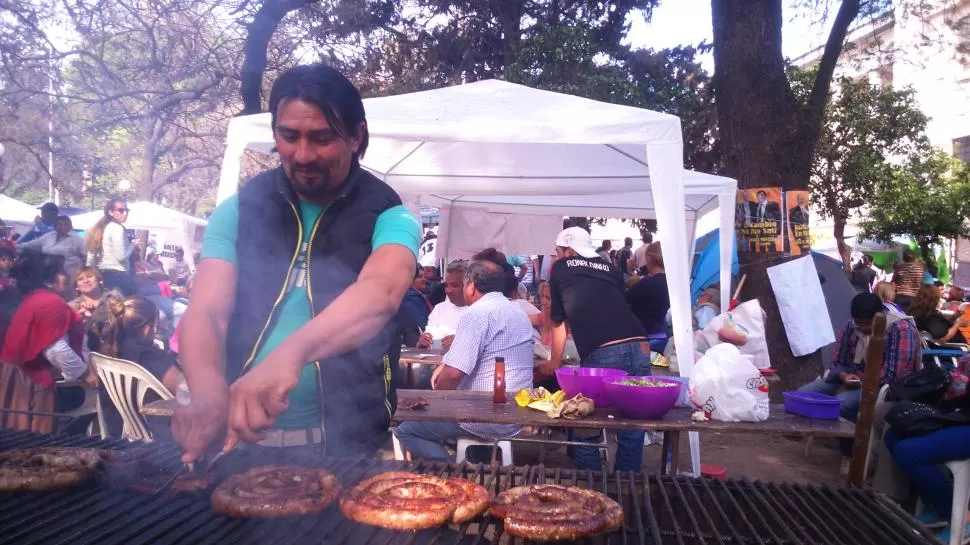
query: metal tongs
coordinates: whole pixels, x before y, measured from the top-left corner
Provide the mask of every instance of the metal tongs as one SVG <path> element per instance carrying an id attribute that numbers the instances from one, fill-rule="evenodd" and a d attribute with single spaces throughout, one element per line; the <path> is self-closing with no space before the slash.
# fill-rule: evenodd
<path id="1" fill-rule="evenodd" d="M 171 477 L 164 482 L 154 493 L 156 495 L 168 490 L 179 477 L 187 473 L 196 473 L 198 467 L 202 466 L 201 474 L 206 474 L 214 467 L 215 463 L 225 455 L 230 452 L 238 445 L 238 441 L 227 441 L 223 449 L 216 453 L 210 456 L 204 455 L 195 462 L 184 463 L 180 469 Z"/>

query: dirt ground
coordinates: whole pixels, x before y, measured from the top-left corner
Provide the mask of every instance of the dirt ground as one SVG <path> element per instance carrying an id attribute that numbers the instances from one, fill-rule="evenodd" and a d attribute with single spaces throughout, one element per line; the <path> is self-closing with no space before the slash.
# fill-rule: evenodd
<path id="1" fill-rule="evenodd" d="M 752 480 L 835 486 L 845 486 L 845 478 L 839 474 L 840 455 L 835 440 L 816 439 L 809 448 L 806 456 L 806 443 L 802 440 L 793 440 L 782 437 L 739 434 L 704 433 L 700 435 L 701 464 L 720 466 L 726 469 L 729 478 L 745 478 Z M 514 443 L 514 465 L 533 465 L 540 462 L 540 449 L 537 444 Z M 575 468 L 572 458 L 567 457 L 564 447 L 553 450 L 547 449 L 543 461 L 547 467 Z M 661 445 L 651 445 L 644 448 L 644 471 L 654 473 L 660 471 Z M 687 434 L 683 433 L 681 440 L 679 459 L 679 468 L 682 473 L 690 470 L 690 454 Z M 393 459 L 393 452 L 389 444 L 384 453 L 384 458 Z"/>

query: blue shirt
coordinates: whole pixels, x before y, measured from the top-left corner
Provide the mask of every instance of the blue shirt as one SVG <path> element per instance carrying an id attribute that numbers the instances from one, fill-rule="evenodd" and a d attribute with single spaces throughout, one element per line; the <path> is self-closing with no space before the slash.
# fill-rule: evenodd
<path id="1" fill-rule="evenodd" d="M 55 224 L 50 224 L 42 220 L 35 223 L 17 242 L 21 244 L 28 242 L 55 230 Z"/>
<path id="2" fill-rule="evenodd" d="M 288 281 L 287 291 L 253 363 L 257 365 L 262 361 L 285 339 L 311 320 L 313 315 L 305 283 L 306 253 L 312 229 L 305 229 L 301 249 Z M 201 255 L 202 259 L 218 259 L 237 265 L 236 247 L 239 219 L 239 206 L 238 195 L 234 195 L 216 207 L 210 218 L 204 235 Z M 417 257 L 421 234 L 420 224 L 411 212 L 402 206 L 395 206 L 378 215 L 372 239 L 372 251 L 387 244 L 398 244 L 406 247 Z M 275 427 L 287 429 L 320 426 L 319 404 L 317 400 L 316 371 L 314 366 L 304 365 L 299 385 L 289 395 L 289 410 L 277 419 Z M 301 222 L 305 225 L 313 225 L 326 206 L 300 201 Z"/>

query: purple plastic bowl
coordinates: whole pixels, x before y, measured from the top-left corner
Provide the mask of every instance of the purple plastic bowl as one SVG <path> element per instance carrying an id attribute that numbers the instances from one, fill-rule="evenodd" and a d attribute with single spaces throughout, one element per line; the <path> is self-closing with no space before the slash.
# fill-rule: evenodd
<path id="1" fill-rule="evenodd" d="M 838 419 L 840 415 L 840 410 L 841 402 L 837 397 L 811 392 L 795 392 L 783 392 L 785 412 L 811 418 L 824 419 Z"/>
<path id="2" fill-rule="evenodd" d="M 642 376 L 632 377 L 628 376 L 605 379 L 603 383 L 613 405 L 617 407 L 622 415 L 626 418 L 648 420 L 659 420 L 673 408 L 681 391 L 682 384 L 678 381 L 662 377 Z M 620 384 L 624 380 L 641 378 L 667 383 L 668 386 L 659 386 L 651 387 Z"/>
<path id="3" fill-rule="evenodd" d="M 592 399 L 597 407 L 602 407 L 610 405 L 610 399 L 602 385 L 605 378 L 628 376 L 627 372 L 622 370 L 609 368 L 572 368 L 564 367 L 556 370 L 556 378 L 561 389 L 565 391 L 567 398 L 571 398 L 578 394 L 582 394 L 585 397 Z"/>

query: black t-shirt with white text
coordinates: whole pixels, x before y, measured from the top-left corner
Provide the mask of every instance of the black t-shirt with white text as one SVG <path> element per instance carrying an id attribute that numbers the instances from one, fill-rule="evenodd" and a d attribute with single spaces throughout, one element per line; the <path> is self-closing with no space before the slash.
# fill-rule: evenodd
<path id="1" fill-rule="evenodd" d="M 609 342 L 635 337 L 645 337 L 645 332 L 640 321 L 633 313 L 626 302 L 621 274 L 610 264 L 599 258 L 587 259 L 578 256 L 560 259 L 553 265 L 550 277 L 550 283 L 552 304 L 551 317 L 554 322 L 568 322 L 580 356 L 583 360 L 597 348 Z"/>

